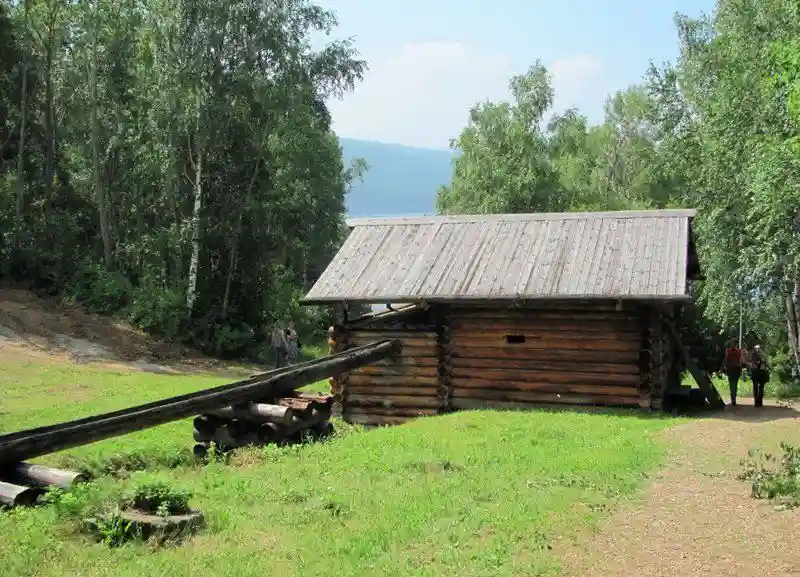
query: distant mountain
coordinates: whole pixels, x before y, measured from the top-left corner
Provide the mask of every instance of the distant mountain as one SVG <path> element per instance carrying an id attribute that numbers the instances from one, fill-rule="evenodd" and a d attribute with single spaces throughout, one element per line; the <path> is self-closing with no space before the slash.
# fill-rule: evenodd
<path id="1" fill-rule="evenodd" d="M 364 158 L 369 166 L 363 181 L 354 183 L 353 188 L 347 199 L 348 217 L 358 218 L 367 217 L 406 216 L 436 214 L 436 195 L 439 187 L 450 183 L 451 179 L 453 153 L 446 150 L 425 149 L 378 142 L 340 138 L 345 165 L 353 158 Z"/>

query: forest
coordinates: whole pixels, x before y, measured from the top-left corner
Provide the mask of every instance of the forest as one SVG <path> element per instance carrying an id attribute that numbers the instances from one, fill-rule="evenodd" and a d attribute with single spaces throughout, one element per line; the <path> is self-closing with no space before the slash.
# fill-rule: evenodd
<path id="1" fill-rule="evenodd" d="M 325 103 L 354 89 L 369 68 L 350 41 L 311 42 L 337 26 L 336 16 L 306 0 L 4 0 L 0 16 L 0 275 L 101 312 L 122 316 L 147 331 L 225 356 L 257 356 L 273 323 L 289 318 L 308 330 L 326 326 L 329 312 L 299 307 L 298 300 L 334 254 L 344 235 L 345 198 L 350 185 L 369 168 L 358 160 L 347 167 Z M 674 16 L 680 54 L 675 62 L 653 62 L 639 83 L 608 97 L 604 123 L 592 126 L 578 109 L 552 115 L 553 91 L 547 69 L 539 61 L 510 81 L 510 101 L 476 103 L 462 132 L 455 138 L 452 183 L 438 192 L 437 207 L 441 213 L 521 212 L 683 207 L 698 209 L 695 228 L 705 279 L 695 287 L 696 304 L 685 331 L 710 360 L 738 330 L 740 313 L 749 339 L 766 344 L 781 379 L 788 379 L 792 364 L 786 301 L 795 288 L 800 242 L 796 213 L 800 192 L 800 9 L 796 0 L 719 0 L 713 14 Z"/>

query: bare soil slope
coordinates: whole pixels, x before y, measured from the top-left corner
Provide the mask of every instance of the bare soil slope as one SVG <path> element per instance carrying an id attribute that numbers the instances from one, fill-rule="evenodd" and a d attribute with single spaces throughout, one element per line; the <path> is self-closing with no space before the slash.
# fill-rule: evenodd
<path id="1" fill-rule="evenodd" d="M 125 366 L 134 369 L 156 372 L 175 372 L 220 371 L 236 376 L 253 368 L 221 362 L 204 356 L 183 346 L 157 341 L 128 324 L 109 317 L 89 313 L 79 306 L 64 306 L 56 301 L 40 298 L 26 290 L 3 287 L 0 291 L 0 356 L 21 355 L 45 359 L 82 363 L 91 362 Z"/>

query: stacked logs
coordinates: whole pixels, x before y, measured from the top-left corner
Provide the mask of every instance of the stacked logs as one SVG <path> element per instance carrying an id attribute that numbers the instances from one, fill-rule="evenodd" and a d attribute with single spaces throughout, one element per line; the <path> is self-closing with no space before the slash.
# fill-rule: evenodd
<path id="1" fill-rule="evenodd" d="M 330 391 L 333 398 L 333 405 L 332 412 L 334 416 L 341 418 L 343 414 L 343 408 L 346 401 L 348 373 L 336 375 L 329 378 Z M 329 354 L 333 355 L 344 351 L 348 345 L 347 334 L 346 330 L 339 326 L 331 326 L 328 331 L 328 336 Z"/>
<path id="2" fill-rule="evenodd" d="M 87 482 L 88 478 L 85 474 L 78 472 L 58 469 L 36 464 L 21 462 L 0 471 L 0 505 L 11 507 L 36 504 L 47 488 L 54 487 L 68 489 L 79 483 Z"/>
<path id="3" fill-rule="evenodd" d="M 430 309 L 416 307 L 408 307 L 385 313 L 379 313 L 347 325 L 347 346 L 360 346 L 387 338 L 399 340 L 403 346 L 398 358 L 383 359 L 369 366 L 363 366 L 355 369 L 345 378 L 342 397 L 343 417 L 347 422 L 365 425 L 390 425 L 399 424 L 415 417 L 438 414 L 441 401 L 439 366 L 440 346 L 439 324 L 432 318 Z"/>
<path id="4" fill-rule="evenodd" d="M 253 402 L 242 405 L 232 406 L 208 412 L 195 418 L 194 423 L 195 456 L 201 458 L 207 455 L 209 448 L 213 442 L 218 450 L 227 451 L 250 445 L 281 444 L 300 442 L 307 438 L 318 439 L 330 434 L 332 427 L 330 420 L 333 400 L 331 396 L 306 393 L 295 393 L 294 396 L 270 399 L 265 402 Z"/>
<path id="5" fill-rule="evenodd" d="M 549 302 L 537 308 L 533 305 L 517 309 L 503 309 L 453 308 L 451 312 L 451 378 L 453 389 L 453 407 L 457 409 L 522 409 L 546 405 L 638 406 L 640 402 L 640 370 L 638 362 L 642 341 L 642 333 L 635 310 L 619 310 L 613 305 L 570 303 L 562 305 Z"/>

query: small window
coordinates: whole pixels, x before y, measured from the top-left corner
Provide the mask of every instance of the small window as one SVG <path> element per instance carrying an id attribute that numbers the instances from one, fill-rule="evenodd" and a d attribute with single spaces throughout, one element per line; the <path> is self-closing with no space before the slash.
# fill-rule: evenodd
<path id="1" fill-rule="evenodd" d="M 526 340 L 525 335 L 506 335 L 506 340 L 507 344 L 524 344 Z"/>

